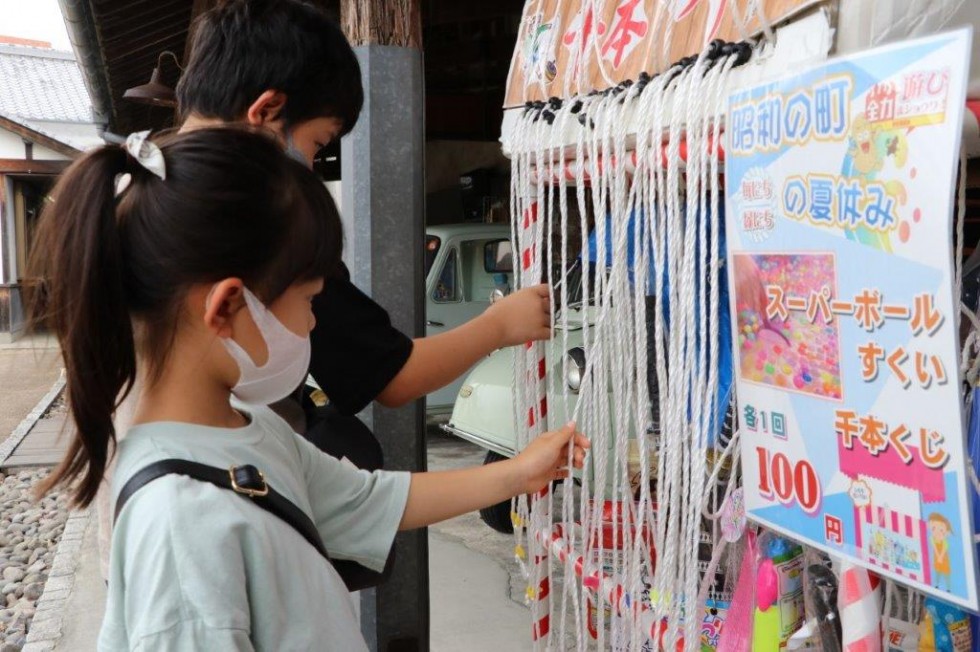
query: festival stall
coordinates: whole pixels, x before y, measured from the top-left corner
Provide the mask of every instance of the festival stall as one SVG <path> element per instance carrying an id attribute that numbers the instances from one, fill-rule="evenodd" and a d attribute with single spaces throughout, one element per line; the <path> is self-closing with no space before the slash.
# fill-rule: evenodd
<path id="1" fill-rule="evenodd" d="M 970 613 L 978 610 L 974 515 L 979 448 L 973 391 L 978 373 L 977 305 L 964 290 L 963 193 L 967 155 L 978 150 L 970 94 L 980 98 L 971 25 L 980 23 L 980 9 L 969 3 L 788 0 L 527 0 L 509 78 L 502 142 L 512 164 L 511 209 L 519 286 L 552 283 L 557 350 L 567 351 L 570 333 L 581 339 L 579 358 L 546 356 L 545 345 L 530 344 L 516 352 L 514 417 L 519 449 L 558 419 L 573 418 L 594 443 L 587 470 L 578 479 L 514 501 L 515 554 L 527 576 L 535 648 L 643 650 L 972 650 Z M 588 238 L 572 247 L 569 221 Z M 566 382 L 570 364 L 578 366 L 575 385 Z M 580 317 L 570 329 L 571 303 Z"/>

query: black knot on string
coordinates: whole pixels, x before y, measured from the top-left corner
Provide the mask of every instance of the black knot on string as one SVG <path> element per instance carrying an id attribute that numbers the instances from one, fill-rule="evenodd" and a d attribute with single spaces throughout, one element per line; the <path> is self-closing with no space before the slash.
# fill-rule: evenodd
<path id="1" fill-rule="evenodd" d="M 711 60 L 715 60 L 721 57 L 723 53 L 723 49 L 726 44 L 722 39 L 713 39 L 708 46 L 706 56 Z"/>
<path id="2" fill-rule="evenodd" d="M 752 53 L 752 48 L 751 44 L 745 41 L 735 44 L 735 50 L 736 58 L 733 65 L 736 67 L 743 65 L 750 60 Z"/>

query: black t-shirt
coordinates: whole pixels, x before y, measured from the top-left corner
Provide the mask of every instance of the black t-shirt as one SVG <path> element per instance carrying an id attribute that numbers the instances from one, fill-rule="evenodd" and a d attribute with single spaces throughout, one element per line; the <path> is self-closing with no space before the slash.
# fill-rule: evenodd
<path id="1" fill-rule="evenodd" d="M 359 412 L 378 396 L 403 367 L 411 354 L 413 343 L 411 339 L 393 327 L 386 311 L 351 283 L 349 271 L 342 263 L 335 277 L 326 279 L 323 292 L 314 299 L 313 312 L 317 323 L 311 334 L 311 357 L 310 372 L 338 411 L 348 415 Z"/>

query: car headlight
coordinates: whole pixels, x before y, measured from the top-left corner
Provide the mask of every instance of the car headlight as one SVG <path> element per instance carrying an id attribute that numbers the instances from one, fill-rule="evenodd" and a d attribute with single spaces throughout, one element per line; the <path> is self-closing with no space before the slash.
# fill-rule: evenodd
<path id="1" fill-rule="evenodd" d="M 565 378 L 566 384 L 569 390 L 574 393 L 578 393 L 581 388 L 584 379 L 585 371 L 585 359 L 584 350 L 580 347 L 575 347 L 566 352 L 566 367 Z"/>

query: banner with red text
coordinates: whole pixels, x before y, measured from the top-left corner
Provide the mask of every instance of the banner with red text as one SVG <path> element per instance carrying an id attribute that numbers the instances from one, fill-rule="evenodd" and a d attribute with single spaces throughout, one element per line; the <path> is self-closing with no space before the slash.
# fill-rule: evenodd
<path id="1" fill-rule="evenodd" d="M 699 52 L 713 39 L 737 41 L 760 30 L 759 11 L 774 25 L 824 0 L 720 0 L 601 0 L 527 0 L 512 62 L 505 107 L 517 106 L 528 100 L 545 100 L 552 96 L 567 97 L 597 89 L 604 89 L 626 79 L 636 80 L 641 72 L 658 73 L 658 63 L 667 64 Z M 670 29 L 670 44 L 665 54 L 662 47 Z M 745 21 L 744 29 L 739 29 L 738 20 Z"/>

